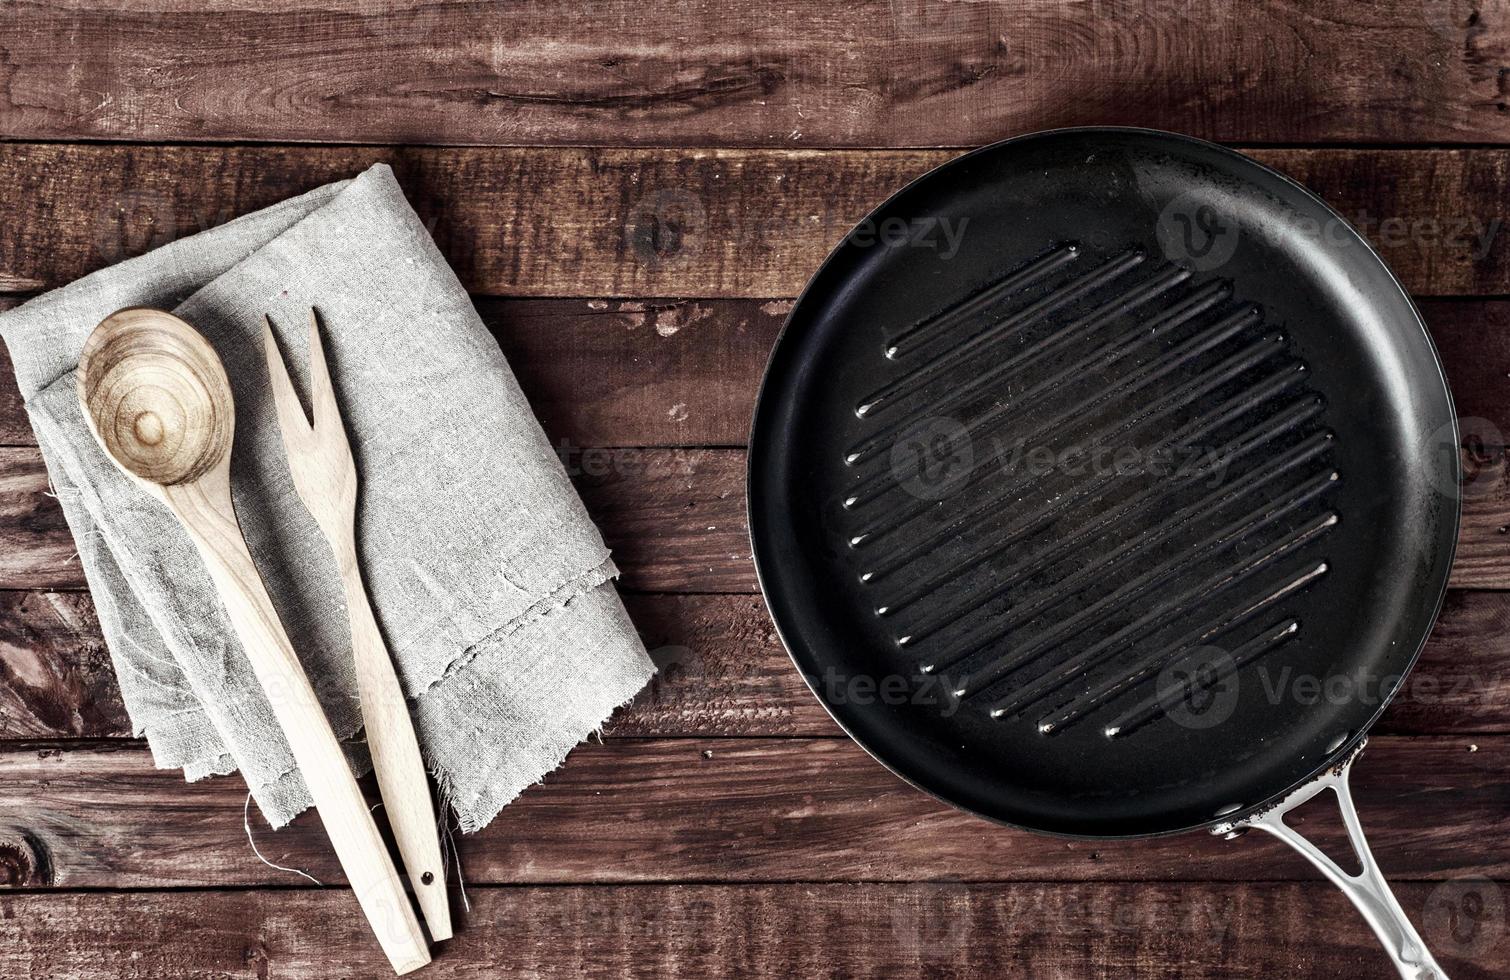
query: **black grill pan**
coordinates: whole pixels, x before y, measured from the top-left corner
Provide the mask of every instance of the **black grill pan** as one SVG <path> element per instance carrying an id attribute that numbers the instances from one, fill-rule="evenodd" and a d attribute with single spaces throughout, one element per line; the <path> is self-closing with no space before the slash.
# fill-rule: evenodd
<path id="1" fill-rule="evenodd" d="M 992 820 L 1051 834 L 1117 838 L 1249 825 L 1286 835 L 1275 808 L 1330 780 L 1346 793 L 1345 766 L 1420 651 L 1444 595 L 1459 522 L 1457 432 L 1450 394 L 1433 346 L 1410 299 L 1367 243 L 1312 193 L 1242 155 L 1201 141 L 1146 130 L 1060 130 L 1007 141 L 963 156 L 914 182 L 862 222 L 825 262 L 793 309 L 767 369 L 752 430 L 747 489 L 753 550 L 769 610 L 796 664 L 839 723 L 880 761 L 920 788 Z M 1409 963 L 1413 933 L 1395 937 L 1397 963 Z"/>

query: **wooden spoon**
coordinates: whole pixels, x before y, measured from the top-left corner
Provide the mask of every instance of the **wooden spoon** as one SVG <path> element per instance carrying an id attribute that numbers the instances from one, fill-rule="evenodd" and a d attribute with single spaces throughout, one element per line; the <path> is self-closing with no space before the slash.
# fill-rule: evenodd
<path id="1" fill-rule="evenodd" d="M 88 336 L 77 371 L 78 391 L 86 420 L 104 451 L 126 475 L 164 503 L 184 527 L 204 561 L 256 677 L 265 692 L 356 897 L 396 973 L 407 974 L 431 961 L 425 939 L 395 868 L 335 736 L 283 628 L 245 544 L 232 502 L 229 474 L 234 418 L 233 400 L 223 365 L 207 340 L 184 321 L 163 311 L 130 307 L 110 315 Z"/>

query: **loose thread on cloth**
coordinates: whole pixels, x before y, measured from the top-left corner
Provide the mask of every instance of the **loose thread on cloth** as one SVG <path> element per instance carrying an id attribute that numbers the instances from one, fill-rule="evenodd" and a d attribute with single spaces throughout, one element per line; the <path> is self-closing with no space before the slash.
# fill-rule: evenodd
<path id="1" fill-rule="evenodd" d="M 456 872 L 456 879 L 460 895 L 465 910 L 469 915 L 471 911 L 470 903 L 466 893 L 460 858 L 459 849 L 455 847 L 452 827 L 448 818 L 444 817 L 437 823 L 442 835 L 443 859 L 443 867 L 448 866 L 454 861 Z"/>
<path id="2" fill-rule="evenodd" d="M 466 892 L 459 850 L 454 843 L 453 829 L 449 819 L 444 816 L 437 822 L 442 835 L 443 866 L 454 865 L 459 893 L 465 910 L 469 915 L 471 911 L 470 902 Z M 253 795 L 249 792 L 244 803 L 243 822 L 248 841 L 255 856 L 263 863 L 273 869 L 297 874 L 323 888 L 323 882 L 302 870 L 277 864 L 267 859 L 256 845 L 250 824 L 249 810 Z M 369 808 L 369 814 L 382 806 L 381 800 Z"/>
<path id="3" fill-rule="evenodd" d="M 61 492 L 56 487 L 49 475 L 47 484 L 49 489 L 39 492 L 42 496 L 61 503 L 62 499 Z M 80 538 L 95 539 L 103 540 L 103 535 L 96 530 L 92 529 L 81 534 L 75 533 L 76 544 Z M 80 551 L 76 549 L 63 564 L 70 564 L 81 558 Z M 78 493 L 70 489 L 68 493 Z"/>
<path id="4" fill-rule="evenodd" d="M 323 883 L 313 876 L 302 870 L 276 864 L 267 859 L 259 850 L 253 837 L 249 819 L 249 808 L 253 797 L 249 791 L 244 804 L 244 828 L 250 845 L 256 857 L 269 867 L 278 870 L 297 874 L 309 880 L 318 886 L 323 887 Z"/>

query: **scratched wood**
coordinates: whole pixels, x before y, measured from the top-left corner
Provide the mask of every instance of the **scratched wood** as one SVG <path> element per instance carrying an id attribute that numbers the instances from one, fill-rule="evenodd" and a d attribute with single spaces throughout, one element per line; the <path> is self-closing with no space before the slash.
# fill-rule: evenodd
<path id="1" fill-rule="evenodd" d="M 774 12 L 750 0 L 710 5 L 620 0 L 569 10 L 537 5 L 404 3 L 353 8 L 265 1 L 227 6 L 161 0 L 111 10 L 60 0 L 6 6 L 0 53 L 9 81 L 0 91 L 0 132 L 23 139 L 290 140 L 482 144 L 969 145 L 1044 127 L 1101 123 L 1166 127 L 1226 140 L 1505 142 L 1510 136 L 1501 66 L 1510 35 L 1510 17 L 1503 2 L 1389 0 L 1364 7 L 1342 0 L 1232 4 L 1219 0 L 1100 0 L 1094 3 L 930 3 L 920 0 L 801 3 Z"/>
<path id="2" fill-rule="evenodd" d="M 571 463 L 589 469 L 602 462 L 602 455 L 582 453 L 588 447 L 663 446 L 739 446 L 747 440 L 755 395 L 769 352 L 792 305 L 792 300 L 647 299 L 502 299 L 479 297 L 476 307 L 504 351 L 544 429 Z M 1510 433 L 1510 305 L 1504 300 L 1427 300 L 1420 304 L 1447 369 L 1459 416 L 1487 421 L 1497 433 Z M 36 441 L 22 407 L 6 349 L 0 343 L 0 445 L 32 445 Z"/>
<path id="3" fill-rule="evenodd" d="M 607 299 L 502 299 L 479 297 L 476 307 L 503 349 L 539 420 L 565 455 L 590 468 L 596 457 L 579 453 L 585 447 L 657 445 L 742 445 L 746 440 L 754 397 L 769 351 L 791 305 L 791 300 Z M 0 342 L 0 445 L 30 445 L 36 443 L 16 385 L 8 350 Z M 0 312 L 17 304 L 21 297 L 0 297 Z M 1480 316 L 1475 303 L 1468 327 Z"/>
<path id="4" fill-rule="evenodd" d="M 475 887 L 455 940 L 440 947 L 426 977 L 457 978 L 777 977 L 1030 977 L 1036 980 L 1113 980 L 1125 977 L 1179 977 L 1185 980 L 1230 980 L 1281 977 L 1378 978 L 1394 973 L 1372 933 L 1336 890 L 1323 883 L 1170 883 L 984 884 L 936 881 L 904 884 L 797 884 L 580 887 Z M 345 890 L 0 894 L 0 973 L 39 980 L 116 980 L 120 977 L 214 976 L 237 980 L 323 980 L 335 976 L 382 977 L 387 966 Z M 1468 913 L 1505 900 L 1499 885 L 1464 882 L 1405 884 L 1399 894 L 1453 980 L 1490 980 L 1510 973 L 1510 948 L 1501 921 L 1470 919 Z"/>
<path id="5" fill-rule="evenodd" d="M 832 736 L 839 732 L 791 664 L 757 595 L 629 595 L 624 600 L 660 673 L 643 693 L 616 714 L 606 733 L 611 737 Z M 92 604 L 86 592 L 0 592 L 0 740 L 75 739 L 128 738 L 130 730 Z M 1381 734 L 1510 733 L 1505 705 L 1510 702 L 1510 592 L 1453 591 L 1420 660 L 1375 730 Z"/>
<path id="6" fill-rule="evenodd" d="M 769 298 L 795 295 L 827 252 L 857 220 L 908 180 L 957 155 L 951 150 L 806 151 L 800 150 L 590 148 L 434 148 L 0 143 L 0 278 L 16 290 L 58 285 L 135 253 L 387 161 L 464 284 L 475 293 L 516 296 Z M 1410 291 L 1430 295 L 1501 295 L 1510 293 L 1510 250 L 1502 233 L 1510 202 L 1501 190 L 1510 180 L 1510 149 L 1391 150 L 1345 149 L 1255 149 L 1252 155 L 1309 185 L 1369 234 Z"/>
<path id="7" fill-rule="evenodd" d="M 745 453 L 743 449 L 619 448 L 591 457 L 602 462 L 575 469 L 574 480 L 623 573 L 622 586 L 630 591 L 744 593 L 757 592 L 744 507 Z M 85 585 L 73 542 L 56 500 L 49 496 L 49 484 L 39 451 L 33 447 L 0 447 L 0 538 L 8 545 L 0 554 L 0 589 L 74 589 Z M 1481 460 L 1473 457 L 1452 584 L 1463 588 L 1510 588 L 1510 538 L 1510 473 L 1504 448 Z"/>
<path id="8" fill-rule="evenodd" d="M 1315 880 L 1316 872 L 1283 844 L 1259 833 L 1231 843 L 1198 833 L 1140 841 L 1070 841 L 1001 828 L 947 806 L 902 783 L 846 738 L 618 740 L 578 747 L 567 765 L 528 790 L 482 832 L 458 839 L 468 883 L 610 883 L 691 881 L 1124 880 Z M 0 750 L 0 881 L 31 887 L 218 887 L 300 883 L 255 859 L 242 829 L 246 786 L 234 776 L 185 784 L 179 772 L 154 770 L 148 752 L 134 743 L 52 746 Z M 1443 880 L 1469 874 L 1510 876 L 1510 738 L 1502 736 L 1374 737 L 1357 767 L 1354 784 L 1374 849 L 1390 878 Z M 254 817 L 258 846 L 275 862 L 307 870 L 323 881 L 343 880 L 317 818 L 310 813 L 276 833 Z M 1301 824 L 1329 847 L 1342 842 L 1340 818 L 1319 808 Z"/>

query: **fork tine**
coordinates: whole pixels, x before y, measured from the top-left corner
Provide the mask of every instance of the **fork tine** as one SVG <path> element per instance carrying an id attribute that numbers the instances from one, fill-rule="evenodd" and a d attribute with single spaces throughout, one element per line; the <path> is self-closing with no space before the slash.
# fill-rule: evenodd
<path id="1" fill-rule="evenodd" d="M 270 319 L 264 314 L 263 344 L 276 411 L 285 444 L 290 451 L 304 448 L 312 431 L 311 426 L 295 391 L 272 329 Z"/>
<path id="2" fill-rule="evenodd" d="M 311 307 L 309 318 L 309 336 L 311 395 L 314 428 L 317 434 L 335 435 L 339 434 L 344 438 L 339 406 L 336 400 L 323 350 L 317 313 Z"/>

